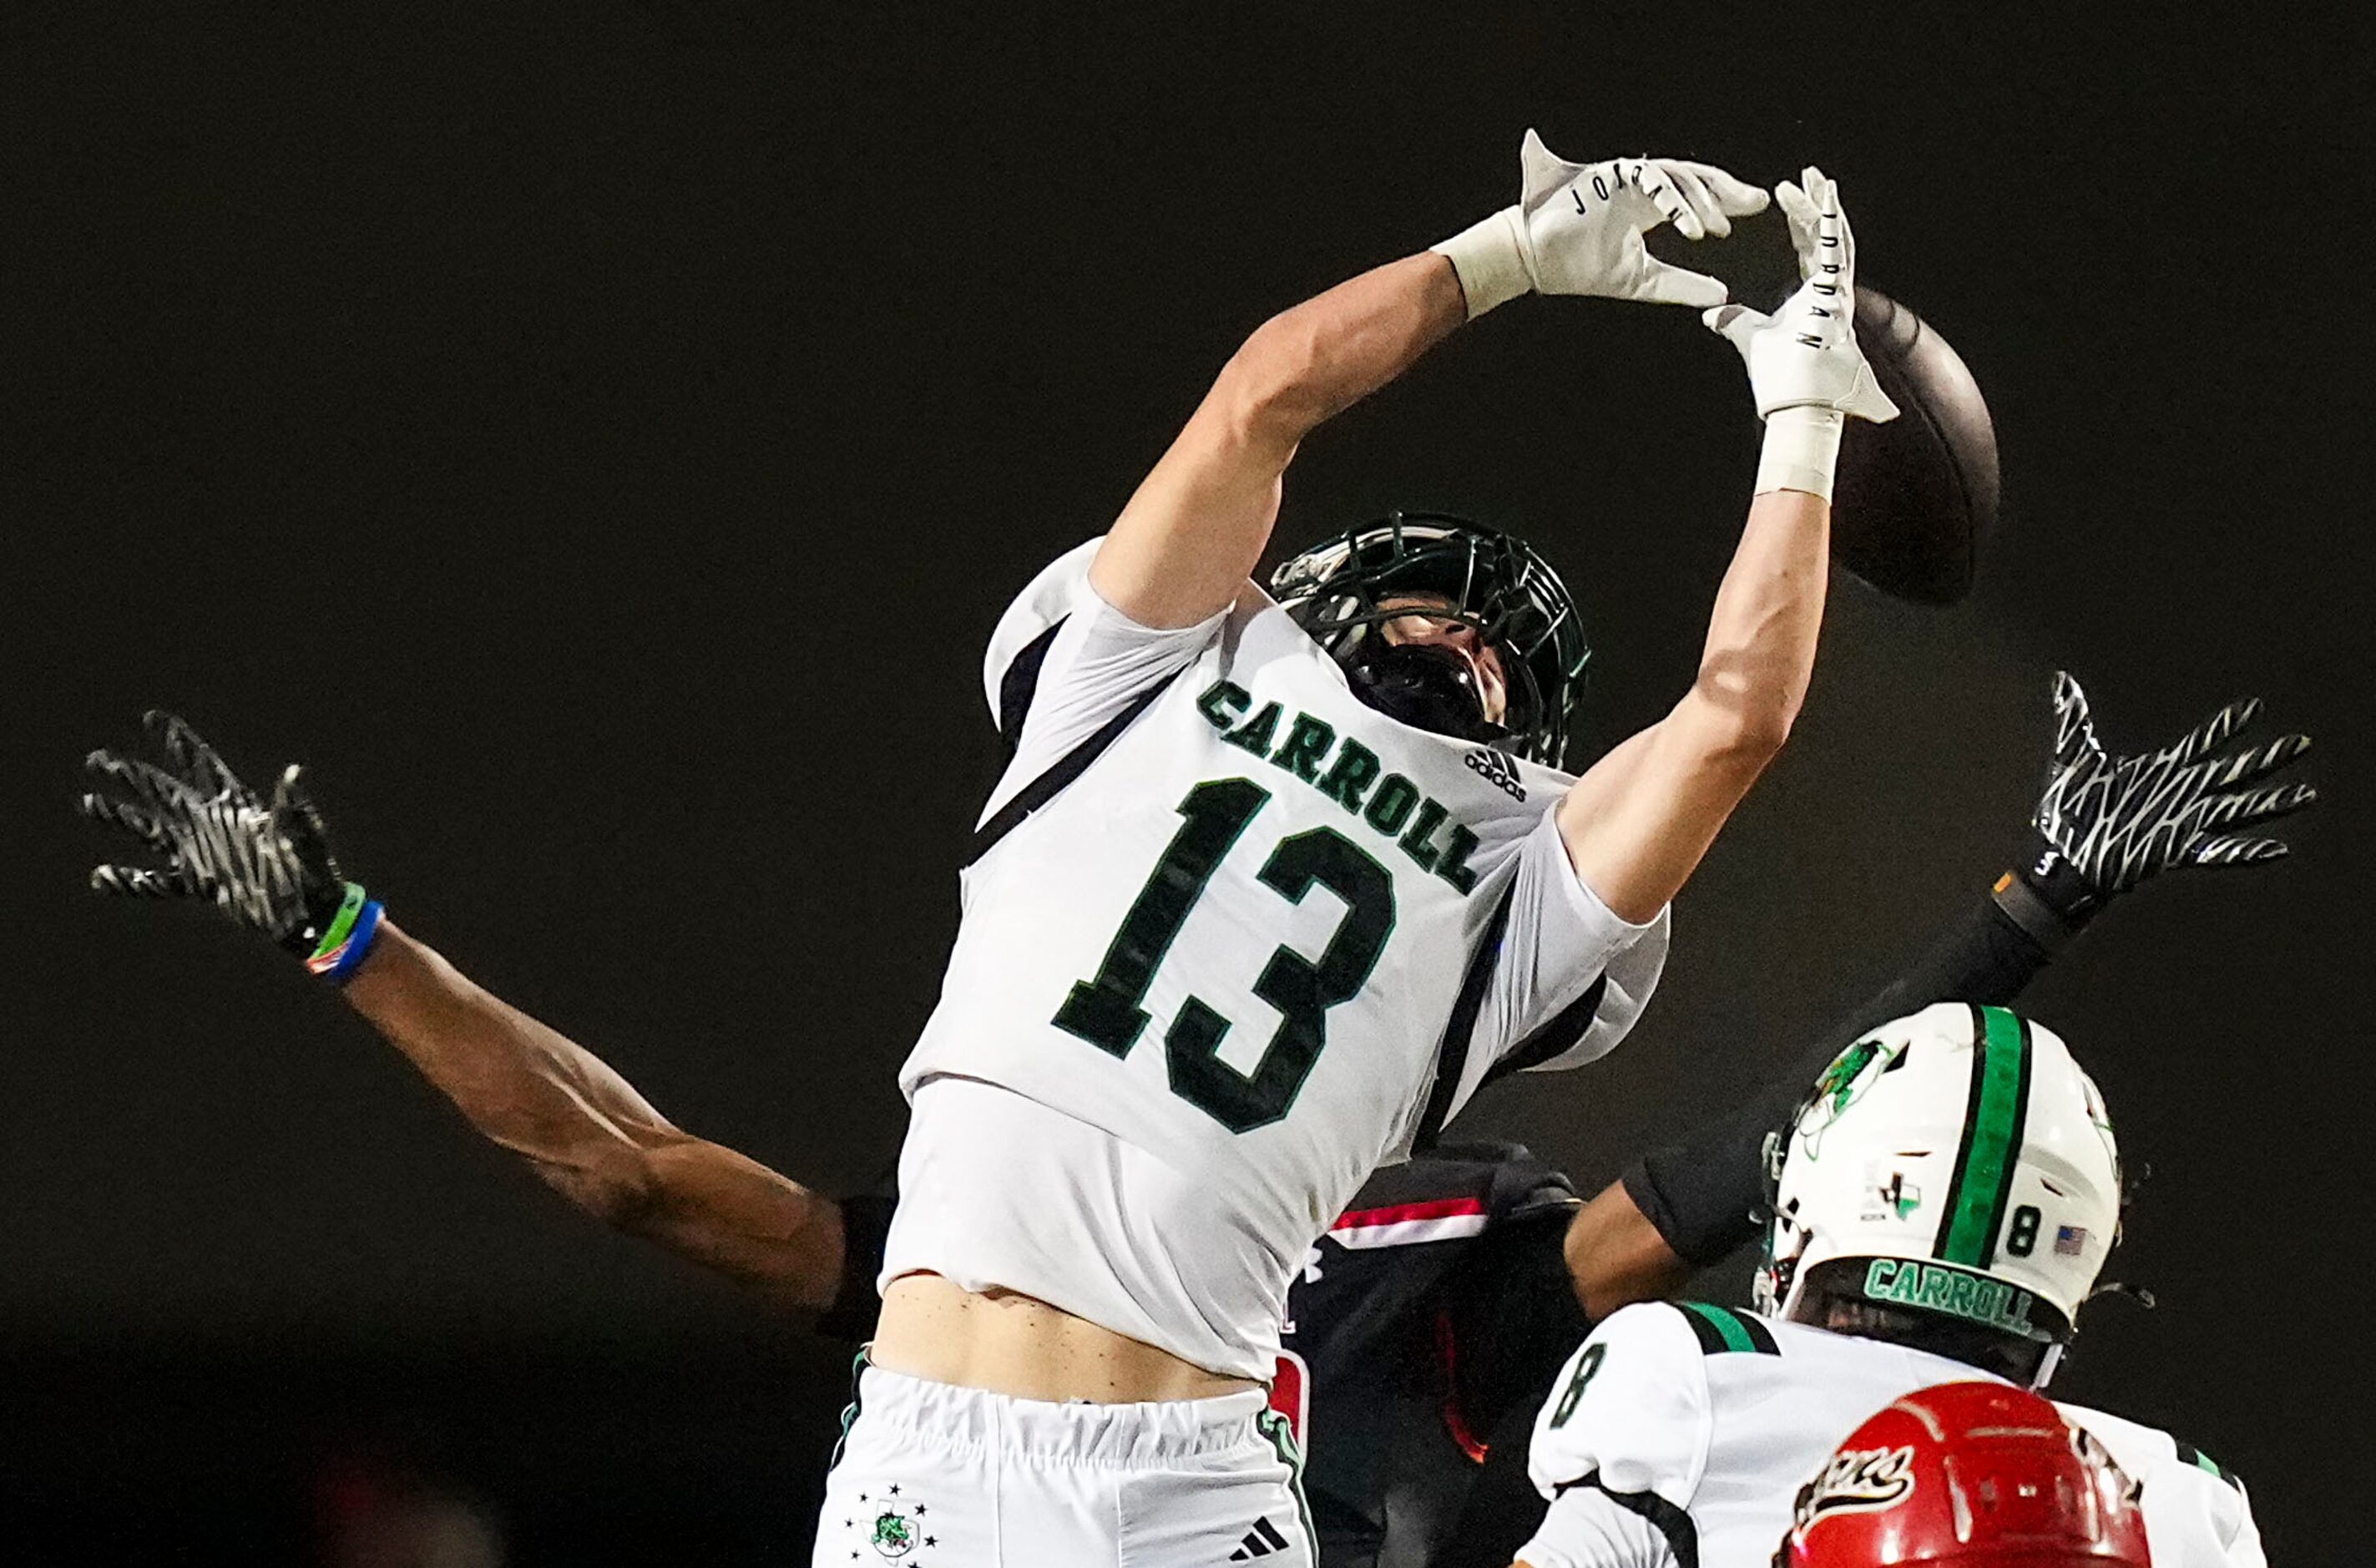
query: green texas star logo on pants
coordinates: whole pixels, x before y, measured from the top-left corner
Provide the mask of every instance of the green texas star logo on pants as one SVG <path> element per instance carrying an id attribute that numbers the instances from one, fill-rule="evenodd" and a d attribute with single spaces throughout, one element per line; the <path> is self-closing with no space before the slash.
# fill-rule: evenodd
<path id="1" fill-rule="evenodd" d="M 913 1555 L 921 1550 L 938 1547 L 937 1538 L 926 1529 L 928 1508 L 923 1503 L 904 1501 L 900 1485 L 893 1484 L 880 1493 L 859 1493 L 860 1515 L 844 1519 L 845 1528 L 862 1538 L 865 1544 L 883 1561 L 912 1564 L 912 1568 L 924 1568 L 925 1559 Z M 852 1548 L 849 1557 L 862 1561 L 861 1549 Z"/>

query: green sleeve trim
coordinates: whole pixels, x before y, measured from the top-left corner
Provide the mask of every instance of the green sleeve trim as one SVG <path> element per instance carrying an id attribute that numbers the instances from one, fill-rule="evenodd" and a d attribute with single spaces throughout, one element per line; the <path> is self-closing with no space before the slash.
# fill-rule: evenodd
<path id="1" fill-rule="evenodd" d="M 308 960 L 319 959 L 335 952 L 345 942 L 367 899 L 367 894 L 361 884 L 350 881 L 346 885 L 345 891 L 339 909 Z"/>
<path id="2" fill-rule="evenodd" d="M 2203 1452 L 2181 1441 L 2172 1439 L 2180 1459 L 2242 1492 L 2242 1482 L 2237 1475 Z"/>
<path id="3" fill-rule="evenodd" d="M 1731 1310 L 1708 1303 L 1685 1301 L 1674 1303 L 1682 1313 L 1699 1342 L 1704 1354 L 1741 1353 L 1777 1355 L 1778 1346 L 1764 1324 Z"/>

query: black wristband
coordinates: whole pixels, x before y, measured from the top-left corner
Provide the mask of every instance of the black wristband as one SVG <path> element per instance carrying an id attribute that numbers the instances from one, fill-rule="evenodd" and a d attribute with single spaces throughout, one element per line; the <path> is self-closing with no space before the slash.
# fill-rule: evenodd
<path id="1" fill-rule="evenodd" d="M 2041 838 L 2034 841 L 2031 854 L 2020 864 L 2002 874 L 1991 887 L 1991 897 L 2001 910 L 2020 929 L 2049 953 L 2054 952 L 2088 923 L 2102 908 L 2104 900 L 2093 885 L 2061 852 Z"/>
<path id="2" fill-rule="evenodd" d="M 815 1333 L 827 1337 L 858 1343 L 871 1339 L 881 1304 L 875 1283 L 885 1254 L 887 1234 L 897 1200 L 888 1194 L 861 1194 L 840 1200 L 844 1234 L 843 1265 L 835 1301 L 814 1324 Z"/>

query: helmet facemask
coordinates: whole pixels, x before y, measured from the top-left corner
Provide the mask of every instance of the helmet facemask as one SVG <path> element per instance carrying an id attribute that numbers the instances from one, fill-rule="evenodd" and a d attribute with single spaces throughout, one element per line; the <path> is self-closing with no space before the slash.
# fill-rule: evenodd
<path id="1" fill-rule="evenodd" d="M 1381 523 L 1348 531 L 1284 563 L 1272 577 L 1273 591 L 1302 627 L 1339 662 L 1360 700 L 1415 728 L 1486 743 L 1550 766 L 1561 766 L 1589 652 L 1571 600 L 1550 564 L 1523 542 L 1477 524 L 1440 514 L 1397 513 Z M 1487 720 L 1473 671 L 1452 650 L 1388 640 L 1386 624 L 1415 613 L 1467 624 L 1497 653 L 1504 679 L 1506 703 L 1501 722 Z"/>

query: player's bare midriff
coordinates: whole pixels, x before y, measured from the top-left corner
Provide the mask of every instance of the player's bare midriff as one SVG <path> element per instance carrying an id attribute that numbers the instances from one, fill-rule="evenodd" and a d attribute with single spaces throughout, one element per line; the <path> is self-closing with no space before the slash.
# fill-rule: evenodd
<path id="1" fill-rule="evenodd" d="M 1217 1373 L 1142 1341 L 1121 1335 L 1031 1297 L 1005 1290 L 971 1291 L 934 1273 L 910 1273 L 894 1280 L 885 1289 L 879 1324 L 868 1355 L 872 1364 L 901 1374 L 1029 1400 L 1122 1403 L 1204 1399 L 1258 1387 L 1253 1380 Z"/>

